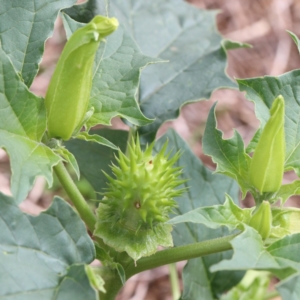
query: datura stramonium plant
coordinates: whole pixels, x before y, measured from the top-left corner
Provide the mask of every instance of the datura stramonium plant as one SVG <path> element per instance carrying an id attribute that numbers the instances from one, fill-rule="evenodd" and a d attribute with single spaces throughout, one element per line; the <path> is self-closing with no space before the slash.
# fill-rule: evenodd
<path id="1" fill-rule="evenodd" d="M 152 154 L 154 143 L 147 147 L 145 151 L 141 151 L 138 137 L 136 143 L 132 140 L 128 145 L 128 155 L 123 154 L 120 150 L 117 159 L 118 165 L 113 165 L 112 170 L 114 178 L 106 174 L 109 183 L 102 200 L 97 211 L 97 223 L 95 233 L 96 236 L 101 237 L 106 244 L 121 252 L 126 251 L 135 261 L 144 256 L 148 256 L 156 252 L 158 245 L 169 247 L 173 246 L 173 243 L 171 234 L 172 226 L 164 223 L 169 219 L 169 214 L 176 205 L 174 198 L 181 195 L 186 188 L 175 189 L 180 185 L 187 181 L 178 178 L 182 172 L 182 168 L 174 166 L 180 156 L 179 152 L 169 159 L 170 153 L 165 154 L 168 144 L 166 142 L 160 151 L 155 155 Z"/>

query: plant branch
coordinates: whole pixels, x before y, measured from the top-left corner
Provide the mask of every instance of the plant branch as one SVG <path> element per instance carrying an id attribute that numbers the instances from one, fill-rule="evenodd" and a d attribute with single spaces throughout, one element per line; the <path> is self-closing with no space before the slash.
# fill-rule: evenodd
<path id="1" fill-rule="evenodd" d="M 64 188 L 82 219 L 85 223 L 89 230 L 93 233 L 95 226 L 96 221 L 96 217 L 92 210 L 89 206 L 84 198 L 78 189 L 70 175 L 66 169 L 62 161 L 61 161 L 53 168 L 60 182 Z"/>
<path id="2" fill-rule="evenodd" d="M 160 266 L 177 262 L 190 259 L 207 255 L 232 249 L 230 242 L 237 234 L 219 238 L 186 245 L 172 248 L 156 252 L 154 255 L 147 257 L 142 258 L 136 262 L 136 267 L 133 261 L 125 267 L 126 277 L 127 279 L 132 276 L 136 274 L 146 270 L 155 268 Z"/>

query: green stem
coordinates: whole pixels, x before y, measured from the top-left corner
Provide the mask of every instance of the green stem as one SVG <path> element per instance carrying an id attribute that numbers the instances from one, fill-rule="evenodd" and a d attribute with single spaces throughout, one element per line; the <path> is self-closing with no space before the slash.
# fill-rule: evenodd
<path id="1" fill-rule="evenodd" d="M 179 283 L 177 270 L 176 268 L 176 264 L 174 263 L 169 265 L 169 271 L 171 284 L 173 300 L 177 300 L 179 299 L 181 294 L 180 289 Z"/>
<path id="2" fill-rule="evenodd" d="M 82 219 L 85 223 L 90 231 L 91 232 L 93 232 L 95 227 L 96 221 L 96 217 L 92 210 L 87 203 L 75 184 L 73 180 L 68 172 L 65 167 L 62 161 L 61 161 L 53 168 L 58 178 L 71 200 Z"/>
<path id="3" fill-rule="evenodd" d="M 160 266 L 177 262 L 190 259 L 207 255 L 232 249 L 230 242 L 237 235 L 231 235 L 219 238 L 186 245 L 172 248 L 156 252 L 154 255 L 147 257 L 142 258 L 136 262 L 136 267 L 133 261 L 129 265 L 125 266 L 126 277 L 127 279 L 135 274 L 139 273 L 146 270 L 155 268 Z"/>

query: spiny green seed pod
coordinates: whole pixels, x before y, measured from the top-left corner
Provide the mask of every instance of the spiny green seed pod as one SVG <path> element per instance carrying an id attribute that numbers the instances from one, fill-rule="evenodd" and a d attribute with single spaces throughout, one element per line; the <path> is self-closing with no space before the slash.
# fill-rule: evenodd
<path id="1" fill-rule="evenodd" d="M 250 179 L 252 184 L 261 194 L 264 192 L 276 192 L 280 188 L 282 181 L 284 171 L 285 149 L 284 119 L 285 112 L 284 99 L 282 96 L 278 96 L 273 103 L 270 112 L 270 118 L 267 122 L 263 130 L 252 159 L 250 169 Z"/>
<path id="2" fill-rule="evenodd" d="M 249 224 L 249 225 L 255 229 L 256 229 L 263 239 L 267 239 L 269 236 L 271 231 L 272 223 L 272 215 L 270 205 L 271 204 L 267 201 L 263 201 L 259 207 L 255 212 L 251 218 Z"/>
<path id="3" fill-rule="evenodd" d="M 156 252 L 158 245 L 169 247 L 173 245 L 171 233 L 172 226 L 163 223 L 169 219 L 169 214 L 176 205 L 176 203 L 173 198 L 181 195 L 185 188 L 181 189 L 174 189 L 187 181 L 178 179 L 182 171 L 182 168 L 173 166 L 181 155 L 177 152 L 172 158 L 168 159 L 171 153 L 165 154 L 167 147 L 167 143 L 165 143 L 160 152 L 153 156 L 152 151 L 154 144 L 153 142 L 143 153 L 141 150 L 138 137 L 136 143 L 133 141 L 128 145 L 128 156 L 119 151 L 117 160 L 118 164 L 112 166 L 114 178 L 106 174 L 106 176 L 109 181 L 108 187 L 104 193 L 104 197 L 97 211 L 97 221 L 95 235 L 101 237 L 105 243 L 121 252 L 126 251 L 136 262 L 140 257 L 150 255 Z"/>
<path id="4" fill-rule="evenodd" d="M 47 119 L 48 133 L 49 137 L 61 138 L 67 140 L 71 137 L 74 131 L 82 122 L 88 107 L 92 82 L 92 72 L 95 54 L 98 48 L 100 41 L 108 35 L 115 31 L 118 26 L 118 21 L 114 18 L 109 18 L 102 16 L 96 16 L 91 22 L 74 32 L 66 44 L 62 53 L 50 82 L 46 96 L 45 103 L 47 114 Z"/>

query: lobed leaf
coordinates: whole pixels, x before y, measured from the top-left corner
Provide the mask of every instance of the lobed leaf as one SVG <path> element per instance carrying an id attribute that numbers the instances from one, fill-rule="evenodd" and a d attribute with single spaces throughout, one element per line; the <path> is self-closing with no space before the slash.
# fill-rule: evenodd
<path id="1" fill-rule="evenodd" d="M 223 175 L 213 173 L 205 167 L 192 151 L 186 142 L 173 130 L 169 130 L 163 137 L 156 142 L 155 149 L 160 149 L 168 139 L 168 151 L 173 155 L 178 151 L 183 152 L 176 164 L 183 167 L 182 180 L 189 180 L 184 184 L 188 189 L 184 194 L 176 199 L 178 208 L 175 208 L 175 216 L 180 216 L 194 209 L 212 205 L 223 204 L 224 200 L 224 194 L 227 192 L 236 204 L 238 200 L 238 187 L 233 180 Z M 209 271 L 209 267 L 225 258 L 230 258 L 233 253 L 229 251 L 190 260 L 184 269 L 183 275 L 184 287 L 182 298 L 186 300 L 203 299 L 214 299 L 220 294 L 234 286 L 243 277 L 243 272 L 218 272 L 213 274 Z M 210 229 L 201 224 L 185 223 L 175 225 L 172 233 L 175 246 L 193 243 L 226 235 L 228 234 L 228 230 L 224 229 Z"/>
<path id="2" fill-rule="evenodd" d="M 0 267 L 1 286 L 0 293 L 0 298 L 19 299 L 71 299 L 97 299 L 96 294 L 90 284 L 84 269 L 84 264 L 88 264 L 94 259 L 95 251 L 93 243 L 86 230 L 85 226 L 79 216 L 66 202 L 59 198 L 55 198 L 50 208 L 38 216 L 34 217 L 21 212 L 11 198 L 0 194 Z"/>
<path id="3" fill-rule="evenodd" d="M 40 142 L 46 129 L 46 115 L 43 100 L 31 93 L 16 73 L 14 68 L 9 58 L 5 55 L 4 51 L 0 48 L 0 146 L 6 150 L 10 157 L 12 173 L 11 182 L 11 189 L 15 200 L 19 203 L 25 199 L 34 182 L 36 176 L 41 175 L 45 177 L 49 185 L 52 185 L 52 167 L 59 162 L 60 158 L 50 149 Z"/>
<path id="4" fill-rule="evenodd" d="M 243 141 L 240 135 L 237 131 L 234 132 L 234 136 L 230 139 L 224 140 L 222 138 L 222 132 L 216 128 L 217 124 L 214 110 L 215 110 L 216 103 L 211 109 L 208 118 L 205 131 L 203 138 L 203 149 L 204 153 L 212 157 L 213 161 L 217 164 L 216 172 L 229 176 L 237 181 L 242 191 L 243 197 L 245 197 L 246 193 L 252 186 L 250 182 L 249 175 L 249 169 L 251 160 L 250 156 L 246 154 Z"/>
<path id="5" fill-rule="evenodd" d="M 3 49 L 12 61 L 14 66 L 28 87 L 30 86 L 38 71 L 40 62 L 43 54 L 45 41 L 52 35 L 54 24 L 59 11 L 64 8 L 69 7 L 76 3 L 76 0 L 56 0 L 34 1 L 10 0 L 2 0 L 0 10 L 0 38 Z"/>
<path id="6" fill-rule="evenodd" d="M 107 38 L 107 42 L 101 44 L 96 55 L 94 66 L 93 81 L 90 102 L 90 106 L 94 108 L 94 113 L 87 122 L 88 128 L 100 124 L 110 125 L 111 119 L 116 116 L 122 117 L 134 124 L 140 126 L 150 123 L 151 121 L 142 114 L 136 99 L 140 77 L 141 69 L 151 63 L 159 61 L 142 54 L 132 38 L 125 29 L 121 25 L 117 31 Z M 85 25 L 72 20 L 67 14 L 62 14 L 65 28 L 68 36 L 77 29 Z"/>

